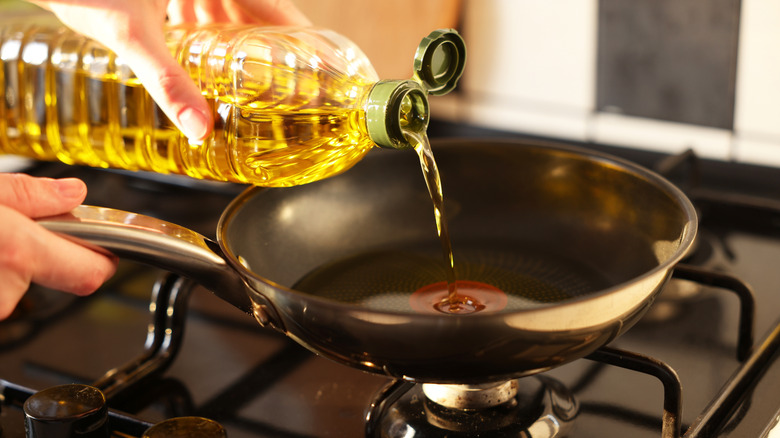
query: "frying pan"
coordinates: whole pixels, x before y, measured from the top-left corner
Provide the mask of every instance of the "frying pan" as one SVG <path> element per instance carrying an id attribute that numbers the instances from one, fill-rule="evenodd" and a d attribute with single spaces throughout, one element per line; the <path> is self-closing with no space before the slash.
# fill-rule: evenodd
<path id="1" fill-rule="evenodd" d="M 220 297 L 256 317 L 261 324 L 275 328 L 316 353 L 355 368 L 416 382 L 439 383 L 478 383 L 532 375 L 587 355 L 627 331 L 646 311 L 694 240 L 698 223 L 692 204 L 675 186 L 649 170 L 618 158 L 567 145 L 514 141 L 459 139 L 432 142 L 440 171 L 459 279 L 481 281 L 512 292 L 500 307 L 462 316 L 414 310 L 414 290 L 446 277 L 429 198 L 414 152 L 374 150 L 354 168 L 333 178 L 303 186 L 280 189 L 249 188 L 231 203 L 219 220 L 216 243 L 188 229 L 145 216 L 97 207 L 81 206 L 68 215 L 40 221 L 46 227 L 89 245 L 96 245 L 122 257 L 146 263 L 193 278 Z"/>

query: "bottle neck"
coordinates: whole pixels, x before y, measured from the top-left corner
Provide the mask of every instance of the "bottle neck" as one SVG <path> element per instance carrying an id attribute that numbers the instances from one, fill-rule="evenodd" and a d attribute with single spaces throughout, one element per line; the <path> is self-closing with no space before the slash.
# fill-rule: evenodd
<path id="1" fill-rule="evenodd" d="M 412 80 L 387 80 L 377 82 L 370 91 L 365 105 L 366 121 L 368 134 L 372 141 L 380 147 L 398 149 L 405 149 L 414 147 L 405 137 L 409 134 L 420 134 L 426 131 L 429 120 L 429 107 L 426 93 L 420 84 Z"/>

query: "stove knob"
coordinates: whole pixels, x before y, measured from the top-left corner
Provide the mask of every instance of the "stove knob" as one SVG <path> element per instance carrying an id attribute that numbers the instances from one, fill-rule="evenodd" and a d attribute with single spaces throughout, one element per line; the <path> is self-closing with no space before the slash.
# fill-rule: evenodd
<path id="1" fill-rule="evenodd" d="M 91 386 L 76 384 L 70 384 L 45 389 L 29 397 L 24 404 L 26 437 L 31 438 L 108 438 L 110 434 L 108 420 L 108 410 L 103 392 Z"/>
<path id="2" fill-rule="evenodd" d="M 220 424 L 212 420 L 199 417 L 177 417 L 161 422 L 150 428 L 142 435 L 142 438 L 227 438 L 226 432 Z"/>

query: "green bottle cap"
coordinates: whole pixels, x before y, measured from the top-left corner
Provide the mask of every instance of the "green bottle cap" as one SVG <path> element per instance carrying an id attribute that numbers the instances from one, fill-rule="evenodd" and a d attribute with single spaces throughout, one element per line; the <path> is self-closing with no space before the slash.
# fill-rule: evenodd
<path id="1" fill-rule="evenodd" d="M 465 42 L 454 29 L 435 30 L 422 40 L 415 55 L 413 79 L 407 80 L 387 80 L 377 82 L 370 91 L 365 107 L 366 121 L 369 136 L 378 146 L 399 149 L 412 148 L 405 134 L 416 134 L 425 133 L 429 120 L 428 94 L 443 95 L 454 89 L 463 72 L 466 58 Z"/>
<path id="2" fill-rule="evenodd" d="M 440 29 L 430 33 L 420 44 L 415 55 L 414 67 L 415 79 L 422 83 L 429 94 L 438 95 L 443 95 L 455 88 L 464 70 L 466 58 L 466 50 L 464 41 L 457 31 L 453 29 Z"/>

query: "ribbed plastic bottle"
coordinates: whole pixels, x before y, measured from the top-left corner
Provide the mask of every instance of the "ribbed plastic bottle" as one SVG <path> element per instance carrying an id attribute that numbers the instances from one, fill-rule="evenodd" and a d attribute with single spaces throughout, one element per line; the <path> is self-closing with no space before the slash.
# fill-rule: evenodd
<path id="1" fill-rule="evenodd" d="M 443 94 L 455 87 L 465 61 L 465 45 L 455 30 L 437 30 L 424 39 L 415 54 L 413 78 L 406 80 L 380 80 L 368 59 L 354 43 L 333 31 L 315 28 L 266 28 L 219 25 L 204 27 L 172 27 L 167 29 L 168 47 L 208 99 L 215 119 L 213 134 L 198 144 L 188 141 L 152 100 L 125 63 L 100 44 L 57 25 L 5 24 L 0 31 L 0 152 L 81 165 L 188 175 L 195 178 L 281 187 L 307 183 L 337 174 L 353 166 L 375 145 L 392 148 L 409 148 L 405 133 L 426 131 L 429 115 L 428 94 Z"/>

